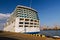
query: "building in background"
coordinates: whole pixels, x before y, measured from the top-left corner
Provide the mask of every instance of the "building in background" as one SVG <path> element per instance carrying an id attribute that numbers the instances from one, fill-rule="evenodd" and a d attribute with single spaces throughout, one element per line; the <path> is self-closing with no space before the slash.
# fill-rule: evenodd
<path id="1" fill-rule="evenodd" d="M 4 31 L 16 32 L 25 33 L 39 33 L 40 32 L 40 28 L 38 15 L 37 11 L 29 7 L 23 6 L 18 5 L 12 13 L 8 20 L 7 21 L 4 26 Z"/>

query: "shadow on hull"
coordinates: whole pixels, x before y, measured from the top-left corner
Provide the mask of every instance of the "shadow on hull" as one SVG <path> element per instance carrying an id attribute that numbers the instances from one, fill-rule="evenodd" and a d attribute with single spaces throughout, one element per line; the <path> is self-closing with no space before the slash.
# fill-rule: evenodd
<path id="1" fill-rule="evenodd" d="M 25 32 L 25 34 L 39 34 L 41 32 Z"/>

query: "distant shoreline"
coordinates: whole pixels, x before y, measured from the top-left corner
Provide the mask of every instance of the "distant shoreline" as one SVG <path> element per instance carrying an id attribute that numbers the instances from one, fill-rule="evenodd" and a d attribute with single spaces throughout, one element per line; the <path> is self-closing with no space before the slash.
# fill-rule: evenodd
<path id="1" fill-rule="evenodd" d="M 60 30 L 60 29 L 42 29 L 45 30 Z"/>

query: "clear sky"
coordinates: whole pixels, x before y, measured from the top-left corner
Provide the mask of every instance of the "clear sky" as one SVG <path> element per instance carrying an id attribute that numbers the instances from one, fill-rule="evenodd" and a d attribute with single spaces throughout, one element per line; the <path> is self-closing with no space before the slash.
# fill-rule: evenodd
<path id="1" fill-rule="evenodd" d="M 60 0 L 32 0 L 32 4 L 31 3 L 32 8 L 36 9 L 38 11 L 38 15 L 40 20 L 41 25 L 47 24 L 45 25 L 51 26 L 57 24 L 59 24 L 60 26 Z M 30 6 L 30 2 L 31 0 L 0 0 L 0 17 L 1 15 L 0 20 L 0 27 L 1 25 L 1 24 L 5 23 L 7 18 L 7 16 L 11 14 L 11 12 L 13 12 L 16 6 L 19 5 L 24 5 L 29 7 Z"/>

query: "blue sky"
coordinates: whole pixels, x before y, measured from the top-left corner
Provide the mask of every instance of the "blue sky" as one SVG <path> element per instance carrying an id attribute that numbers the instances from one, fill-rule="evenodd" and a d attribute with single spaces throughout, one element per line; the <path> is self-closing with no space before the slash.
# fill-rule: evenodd
<path id="1" fill-rule="evenodd" d="M 47 24 L 45 25 L 51 26 L 56 24 L 60 25 L 60 0 L 32 0 L 32 4 L 31 3 L 32 8 L 36 9 L 38 11 L 38 15 L 40 20 L 40 24 L 42 25 Z M 5 23 L 7 18 L 6 16 L 10 17 L 8 15 L 12 14 L 10 13 L 13 12 L 16 6 L 19 5 L 24 5 L 29 7 L 30 6 L 30 2 L 31 0 L 0 0 L 0 17 L 1 15 L 0 20 L 0 27 L 1 25 L 1 24 Z M 6 18 L 6 19 L 5 20 L 5 18 Z"/>

